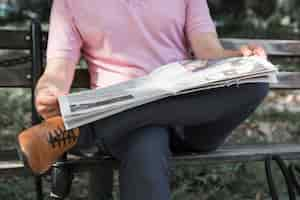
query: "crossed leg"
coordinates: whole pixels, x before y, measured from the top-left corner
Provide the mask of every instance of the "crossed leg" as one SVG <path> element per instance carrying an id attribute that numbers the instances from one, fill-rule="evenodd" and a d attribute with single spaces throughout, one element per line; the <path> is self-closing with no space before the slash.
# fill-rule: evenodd
<path id="1" fill-rule="evenodd" d="M 223 142 L 216 142 L 216 137 L 221 138 L 221 134 L 225 139 L 229 133 L 254 111 L 264 98 L 268 92 L 268 84 L 264 83 L 252 83 L 250 84 L 244 84 L 237 87 L 235 86 L 202 91 L 195 93 L 171 97 L 143 105 L 95 122 L 93 126 L 96 133 L 95 135 L 99 143 L 103 143 L 108 146 L 115 144 L 127 137 L 133 131 L 140 128 L 154 125 L 171 127 L 176 126 L 186 127 L 186 131 L 189 132 L 189 130 L 194 133 L 187 137 L 193 138 L 198 137 L 199 139 L 207 134 L 211 136 L 211 140 L 217 144 Z M 199 127 L 200 129 L 198 132 L 192 131 L 193 127 Z M 218 124 L 217 127 L 214 128 L 214 124 Z M 201 126 L 204 130 L 201 131 Z"/>
<path id="2" fill-rule="evenodd" d="M 121 161 L 120 174 L 120 182 L 121 200 L 133 200 L 138 199 L 153 200 L 166 200 L 170 199 L 169 177 L 169 164 L 170 148 L 172 135 L 180 139 L 181 146 L 190 150 L 205 152 L 214 150 L 222 144 L 230 134 L 232 130 L 236 127 L 251 114 L 260 103 L 266 95 L 268 91 L 268 84 L 260 83 L 255 84 L 245 84 L 238 87 L 221 88 L 185 95 L 168 98 L 141 106 L 98 121 L 92 124 L 95 136 L 98 142 L 104 143 L 108 148 L 115 158 Z M 182 131 L 176 132 L 170 131 L 173 126 L 181 127 Z"/>

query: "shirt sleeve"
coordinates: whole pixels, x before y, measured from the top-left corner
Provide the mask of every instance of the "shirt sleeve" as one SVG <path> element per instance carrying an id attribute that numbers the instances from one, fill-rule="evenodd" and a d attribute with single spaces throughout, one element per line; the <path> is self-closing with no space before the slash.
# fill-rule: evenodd
<path id="1" fill-rule="evenodd" d="M 186 21 L 185 28 L 186 33 L 189 38 L 191 38 L 193 34 L 201 32 L 216 32 L 216 28 L 214 23 L 211 17 L 207 2 L 207 0 L 187 0 Z"/>
<path id="2" fill-rule="evenodd" d="M 49 31 L 47 51 L 47 60 L 55 58 L 62 58 L 67 59 L 75 63 L 77 63 L 80 57 L 80 50 L 82 45 L 82 41 L 79 33 L 75 26 L 74 21 L 71 15 L 71 11 L 67 4 L 66 0 L 54 0 L 53 3 L 50 18 Z"/>

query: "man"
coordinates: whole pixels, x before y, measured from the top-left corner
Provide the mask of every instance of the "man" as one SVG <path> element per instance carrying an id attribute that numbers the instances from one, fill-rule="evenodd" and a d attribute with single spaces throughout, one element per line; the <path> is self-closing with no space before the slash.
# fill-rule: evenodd
<path id="1" fill-rule="evenodd" d="M 36 108 L 42 117 L 49 120 L 42 125 L 31 129 L 19 138 L 21 148 L 31 169 L 37 173 L 43 173 L 59 155 L 75 146 L 82 138 L 87 137 L 85 146 L 90 145 L 88 141 L 94 141 L 103 152 L 110 153 L 117 159 L 121 161 L 120 174 L 121 200 L 149 199 L 162 200 L 170 199 L 170 190 L 168 180 L 168 170 L 169 158 L 171 151 L 191 150 L 202 152 L 212 151 L 222 144 L 234 128 L 253 112 L 268 92 L 268 85 L 263 83 L 251 84 L 221 88 L 168 98 L 147 104 L 70 131 L 66 131 L 60 118 L 57 97 L 61 95 L 68 94 L 74 77 L 75 66 L 82 54 L 88 63 L 91 81 L 91 88 L 104 87 L 145 75 L 160 66 L 172 62 L 190 58 L 189 49 L 193 50 L 195 57 L 199 59 L 219 59 L 228 57 L 257 55 L 266 58 L 263 48 L 252 45 L 243 46 L 238 50 L 227 50 L 222 47 L 219 41 L 214 24 L 210 16 L 206 0 L 96 0 L 92 0 L 88 2 L 80 0 L 54 0 L 51 16 L 49 38 L 47 54 L 47 67 L 36 88 Z M 39 146 L 39 152 L 32 146 Z"/>

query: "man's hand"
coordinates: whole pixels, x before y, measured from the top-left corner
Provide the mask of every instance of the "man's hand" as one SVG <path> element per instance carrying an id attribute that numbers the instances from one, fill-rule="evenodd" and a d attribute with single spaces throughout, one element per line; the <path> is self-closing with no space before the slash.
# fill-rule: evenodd
<path id="1" fill-rule="evenodd" d="M 196 58 L 201 59 L 207 60 L 212 59 L 221 59 L 230 57 L 249 56 L 255 55 L 260 57 L 267 58 L 267 54 L 263 48 L 257 45 L 252 44 L 241 46 L 238 50 L 234 50 L 224 49 L 219 40 L 217 33 L 213 32 L 207 32 L 209 33 L 203 32 L 205 33 L 200 33 L 192 35 L 190 39 L 192 49 L 196 57 Z"/>
<path id="2" fill-rule="evenodd" d="M 58 100 L 58 97 L 63 94 L 62 93 L 58 91 L 55 87 L 51 86 L 50 87 L 38 88 L 36 90 L 36 98 L 35 105 L 38 113 L 45 119 L 60 115 Z"/>
<path id="3" fill-rule="evenodd" d="M 44 73 L 38 82 L 35 92 L 36 99 L 35 104 L 37 111 L 44 119 L 47 119 L 55 116 L 60 115 L 58 100 L 58 97 L 64 95 L 68 94 L 69 92 L 74 75 L 75 69 L 75 63 L 64 59 L 52 59 L 48 61 L 46 69 Z"/>
<path id="4" fill-rule="evenodd" d="M 239 50 L 241 55 L 246 57 L 249 56 L 253 56 L 253 55 L 261 57 L 267 59 L 267 55 L 264 49 L 260 46 L 252 44 L 248 44 L 250 45 L 245 45 L 241 46 Z"/>

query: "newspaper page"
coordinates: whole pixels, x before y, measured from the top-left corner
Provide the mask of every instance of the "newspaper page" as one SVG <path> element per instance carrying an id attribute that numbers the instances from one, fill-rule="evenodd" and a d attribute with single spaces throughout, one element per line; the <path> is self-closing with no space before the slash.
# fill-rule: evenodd
<path id="1" fill-rule="evenodd" d="M 183 63 L 183 66 L 191 73 L 187 76 L 183 76 L 175 81 L 177 83 L 173 83 L 171 88 L 176 94 L 187 93 L 187 91 L 191 91 L 195 92 L 197 89 L 202 90 L 216 84 L 220 87 L 230 86 L 235 84 L 237 85 L 242 84 L 248 82 L 267 82 L 272 83 L 277 82 L 276 73 L 277 73 L 277 69 L 273 64 L 266 60 L 262 58 L 255 56 L 250 57 L 242 57 L 230 58 L 218 61 L 209 61 L 204 69 L 204 67 L 197 68 L 197 63 L 193 62 L 187 63 Z"/>
<path id="2" fill-rule="evenodd" d="M 145 76 L 103 88 L 88 90 L 63 96 L 59 98 L 59 103 L 62 116 L 67 129 L 71 129 L 118 113 L 144 104 L 174 95 L 180 95 L 193 92 L 220 87 L 226 87 L 253 82 L 264 82 L 273 83 L 277 81 L 276 75 L 277 69 L 272 63 L 262 58 L 254 56 L 250 57 L 239 57 L 220 60 L 202 61 L 204 60 L 186 60 L 172 63 L 162 66 Z"/>

